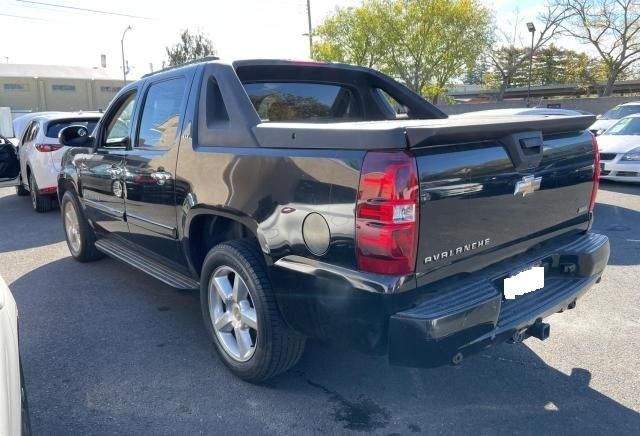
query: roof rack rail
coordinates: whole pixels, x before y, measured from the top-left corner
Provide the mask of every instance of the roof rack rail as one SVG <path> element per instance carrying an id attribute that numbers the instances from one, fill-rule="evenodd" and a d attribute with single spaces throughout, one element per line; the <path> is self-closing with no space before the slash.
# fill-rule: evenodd
<path id="1" fill-rule="evenodd" d="M 153 75 L 171 70 L 185 66 L 199 63 L 213 61 L 221 59 L 216 56 L 206 56 L 204 57 L 198 58 L 184 63 L 173 66 L 171 66 L 152 72 L 145 74 L 140 78 L 146 78 Z"/>

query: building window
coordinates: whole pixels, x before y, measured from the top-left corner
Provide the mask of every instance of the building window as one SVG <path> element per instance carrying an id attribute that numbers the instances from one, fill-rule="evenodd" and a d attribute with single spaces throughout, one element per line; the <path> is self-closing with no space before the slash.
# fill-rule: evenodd
<path id="1" fill-rule="evenodd" d="M 4 91 L 9 92 L 14 92 L 27 91 L 27 87 L 25 84 L 9 83 L 4 83 L 3 86 Z"/>
<path id="2" fill-rule="evenodd" d="M 115 93 L 119 92 L 122 88 L 121 87 L 113 86 L 101 86 L 100 88 L 101 92 L 110 93 Z"/>
<path id="3" fill-rule="evenodd" d="M 76 89 L 75 85 L 67 85 L 57 84 L 59 85 L 54 84 L 53 86 L 52 84 L 52 90 L 55 91 L 74 92 Z"/>

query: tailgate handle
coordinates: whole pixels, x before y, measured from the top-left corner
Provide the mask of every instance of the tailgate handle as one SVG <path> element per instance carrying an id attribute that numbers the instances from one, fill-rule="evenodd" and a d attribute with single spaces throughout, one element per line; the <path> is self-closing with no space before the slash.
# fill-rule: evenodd
<path id="1" fill-rule="evenodd" d="M 542 158 L 544 148 L 543 137 L 541 131 L 529 131 L 510 134 L 500 139 L 500 141 L 506 148 L 516 170 L 519 171 L 525 171 L 537 168 Z"/>

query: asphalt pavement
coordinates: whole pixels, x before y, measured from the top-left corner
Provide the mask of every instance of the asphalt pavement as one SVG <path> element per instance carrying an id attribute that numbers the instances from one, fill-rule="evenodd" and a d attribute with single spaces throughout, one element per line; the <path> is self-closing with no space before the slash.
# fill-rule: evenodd
<path id="1" fill-rule="evenodd" d="M 611 237 L 612 256 L 602 281 L 578 301 L 577 309 L 550 317 L 551 337 L 543 342 L 530 338 L 523 344 L 498 346 L 465 360 L 461 366 L 432 369 L 413 369 L 389 366 L 384 357 L 371 357 L 312 341 L 301 361 L 293 370 L 261 386 L 251 385 L 233 377 L 218 358 L 202 324 L 197 293 L 177 291 L 116 260 L 108 259 L 81 265 L 68 255 L 58 211 L 39 215 L 31 210 L 28 198 L 16 197 L 13 189 L 0 189 L 0 271 L 14 294 L 20 310 L 21 348 L 34 435 L 111 435 L 342 434 L 412 435 L 417 434 L 640 434 L 640 187 L 602 182 L 597 205 L 595 230 Z"/>

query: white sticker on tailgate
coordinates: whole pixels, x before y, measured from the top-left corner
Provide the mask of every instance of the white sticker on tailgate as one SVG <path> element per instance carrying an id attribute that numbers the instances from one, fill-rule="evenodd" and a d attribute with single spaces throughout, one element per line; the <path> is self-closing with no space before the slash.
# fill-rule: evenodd
<path id="1" fill-rule="evenodd" d="M 513 299 L 518 296 L 544 288 L 544 267 L 533 267 L 530 269 L 519 273 L 511 277 L 504 279 L 504 295 L 506 299 Z"/>

